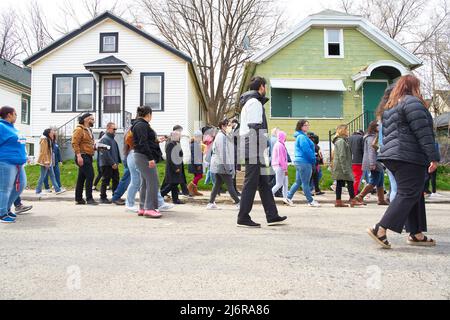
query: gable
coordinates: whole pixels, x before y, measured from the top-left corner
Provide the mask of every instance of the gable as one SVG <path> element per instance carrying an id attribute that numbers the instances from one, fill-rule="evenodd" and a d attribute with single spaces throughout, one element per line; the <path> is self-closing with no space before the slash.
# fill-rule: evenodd
<path id="1" fill-rule="evenodd" d="M 54 50 L 49 54 L 41 58 L 32 64 L 33 71 L 37 72 L 44 67 L 51 70 L 56 68 L 66 70 L 63 72 L 75 72 L 73 73 L 87 72 L 84 67 L 85 64 L 111 56 L 111 53 L 100 53 L 100 34 L 104 33 L 119 32 L 119 52 L 114 54 L 115 57 L 128 63 L 131 69 L 139 70 L 140 65 L 144 65 L 146 61 L 150 59 L 161 64 L 175 65 L 181 68 L 185 68 L 187 62 L 171 52 L 152 42 L 142 37 L 136 33 L 110 19 L 106 19 L 90 29 L 67 42 Z"/>
<path id="2" fill-rule="evenodd" d="M 170 46 L 166 43 L 156 38 L 118 17 L 107 11 L 101 15 L 88 22 L 79 28 L 69 33 L 33 55 L 24 61 L 24 65 L 30 65 L 51 53 L 55 50 L 83 34 L 90 31 L 92 28 L 108 19 L 111 20 L 120 25 L 148 40 L 188 62 L 192 62 L 191 58 L 182 52 Z"/>
<path id="3" fill-rule="evenodd" d="M 358 72 L 375 61 L 384 60 L 389 60 L 400 62 L 397 58 L 380 46 L 354 28 L 348 28 L 344 29 L 344 58 L 340 59 L 333 59 L 325 58 L 324 33 L 324 28 L 313 28 L 308 31 L 291 43 L 277 52 L 277 53 L 257 66 L 257 73 L 266 74 L 277 74 L 284 77 L 327 78 L 333 78 L 340 79 L 344 76 L 347 77 Z"/>
<path id="4" fill-rule="evenodd" d="M 366 19 L 358 16 L 342 15 L 329 16 L 327 15 L 313 15 L 302 21 L 301 23 L 271 44 L 255 54 L 251 59 L 251 61 L 258 64 L 263 62 L 275 55 L 281 50 L 293 42 L 313 28 L 352 28 L 356 29 L 384 49 L 397 58 L 404 65 L 412 69 L 416 68 L 422 65 L 422 61 L 384 33 L 372 24 Z"/>

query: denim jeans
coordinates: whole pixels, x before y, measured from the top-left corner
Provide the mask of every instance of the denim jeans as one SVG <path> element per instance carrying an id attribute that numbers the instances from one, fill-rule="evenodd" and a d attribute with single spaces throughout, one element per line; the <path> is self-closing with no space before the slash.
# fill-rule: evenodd
<path id="1" fill-rule="evenodd" d="M 390 202 L 392 202 L 395 198 L 397 194 L 397 184 L 394 175 L 390 170 L 386 169 L 386 171 L 388 174 L 389 179 L 390 183 Z"/>
<path id="2" fill-rule="evenodd" d="M 370 171 L 369 175 L 369 179 L 368 183 L 373 186 L 380 188 L 384 187 L 384 173 L 383 171 L 379 171 L 373 170 L 375 171 Z"/>
<path id="3" fill-rule="evenodd" d="M 288 195 L 288 199 L 292 199 L 294 195 L 301 186 L 305 195 L 309 204 L 315 199 L 313 199 L 310 187 L 310 182 L 312 174 L 312 164 L 302 163 L 295 162 L 296 170 L 296 181 L 292 186 L 290 190 Z"/>
<path id="4" fill-rule="evenodd" d="M 125 166 L 124 173 L 116 189 L 113 194 L 112 201 L 116 201 L 120 199 L 125 193 L 126 192 L 131 180 L 130 172 L 128 166 Z"/>
<path id="5" fill-rule="evenodd" d="M 134 151 L 131 151 L 128 156 L 127 159 L 127 163 L 130 176 L 130 183 L 127 190 L 127 195 L 126 204 L 129 208 L 135 206 L 135 201 L 136 195 L 140 188 L 141 181 L 140 174 L 137 168 L 135 161 L 135 156 Z"/>
<path id="6" fill-rule="evenodd" d="M 55 164 L 57 165 L 53 166 L 53 169 L 55 177 L 57 183 L 60 188 L 62 187 L 60 177 L 60 169 L 59 164 Z M 49 182 L 49 175 L 48 172 L 44 179 L 44 186 L 46 190 L 50 189 Z"/>
<path id="7" fill-rule="evenodd" d="M 48 175 L 49 175 L 56 192 L 59 192 L 61 189 L 57 182 L 56 181 L 55 175 L 53 169 L 53 167 L 49 167 L 41 166 L 40 169 L 40 176 L 36 189 L 36 193 L 39 194 L 42 192 L 42 186 L 44 182 L 44 180 L 48 173 Z"/>
<path id="8" fill-rule="evenodd" d="M 9 213 L 11 208 L 13 204 L 20 195 L 24 189 L 27 183 L 25 171 L 22 164 L 18 169 L 17 165 L 7 164 L 9 163 L 0 162 L 0 216 L 3 216 Z M 16 183 L 18 177 L 19 184 Z"/>

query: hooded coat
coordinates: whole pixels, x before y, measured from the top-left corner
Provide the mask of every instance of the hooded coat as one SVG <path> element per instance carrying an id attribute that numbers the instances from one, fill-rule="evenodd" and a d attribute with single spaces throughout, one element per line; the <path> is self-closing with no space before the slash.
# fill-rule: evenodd
<path id="1" fill-rule="evenodd" d="M 349 144 L 348 139 L 340 137 L 336 137 L 333 141 L 335 147 L 334 150 L 334 155 L 332 173 L 332 180 L 354 181 L 354 178 L 352 170 L 352 153 Z"/>
<path id="2" fill-rule="evenodd" d="M 271 165 L 275 168 L 281 167 L 284 171 L 287 171 L 288 167 L 288 159 L 287 150 L 285 145 L 286 137 L 286 133 L 282 131 L 278 132 L 277 142 L 273 145 Z"/>

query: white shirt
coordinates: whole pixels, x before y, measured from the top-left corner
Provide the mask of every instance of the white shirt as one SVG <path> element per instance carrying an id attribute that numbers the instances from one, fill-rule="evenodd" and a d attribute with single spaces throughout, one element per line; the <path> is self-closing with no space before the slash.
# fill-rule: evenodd
<path id="1" fill-rule="evenodd" d="M 248 100 L 242 109 L 240 121 L 241 121 L 240 136 L 244 136 L 249 134 L 250 130 L 247 124 L 262 124 L 263 120 L 263 107 L 260 101 L 255 98 L 251 98 L 253 99 Z"/>

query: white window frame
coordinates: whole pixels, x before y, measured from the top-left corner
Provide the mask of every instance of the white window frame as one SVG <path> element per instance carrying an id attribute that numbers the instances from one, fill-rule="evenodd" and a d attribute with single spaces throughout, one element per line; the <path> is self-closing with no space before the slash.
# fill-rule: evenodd
<path id="1" fill-rule="evenodd" d="M 116 51 L 117 45 L 117 36 L 113 35 L 105 35 L 102 40 L 103 42 L 103 52 L 106 53 L 114 53 Z M 115 41 L 111 44 L 106 44 L 105 41 L 109 38 L 113 38 L 114 40 Z M 107 46 L 113 45 L 113 49 L 111 50 L 107 50 L 105 49 L 105 45 L 109 45 Z"/>
<path id="2" fill-rule="evenodd" d="M 336 59 L 340 59 L 345 58 L 344 49 L 344 34 L 343 29 L 331 28 L 330 29 L 324 28 L 324 50 L 325 58 Z M 329 55 L 328 46 L 330 43 L 333 44 L 337 44 L 337 42 L 329 42 L 328 39 L 328 34 L 327 32 L 331 30 L 339 30 L 340 34 L 340 40 L 339 44 L 340 48 L 340 54 L 339 56 L 335 55 Z"/>
<path id="3" fill-rule="evenodd" d="M 76 109 L 77 113 L 79 111 L 94 111 L 94 90 L 95 92 L 94 85 L 94 79 L 91 77 L 87 77 L 87 76 L 85 77 L 77 77 L 76 90 Z M 79 79 L 83 79 L 85 78 L 90 79 L 92 83 L 91 84 L 91 88 L 92 92 L 91 93 L 92 97 L 91 104 L 91 109 L 87 110 L 86 109 L 80 110 L 79 110 L 78 106 L 79 100 L 78 98 L 79 94 Z"/>
<path id="4" fill-rule="evenodd" d="M 29 125 L 30 123 L 29 118 L 30 120 L 30 111 L 29 96 L 25 95 L 22 95 L 21 100 L 21 124 Z M 24 100 L 26 103 L 26 117 L 24 120 L 23 113 L 23 104 Z"/>
<path id="5" fill-rule="evenodd" d="M 162 101 L 162 96 L 163 96 L 162 92 L 163 88 L 163 84 L 162 81 L 163 77 L 159 75 L 155 75 L 151 76 L 144 76 L 143 93 L 143 104 L 146 105 L 146 101 L 145 99 L 146 93 L 145 91 L 147 78 L 159 78 L 160 86 L 159 98 L 159 102 L 160 106 L 159 109 L 154 109 L 152 108 L 153 111 L 161 111 L 163 110 Z"/>
<path id="6" fill-rule="evenodd" d="M 71 77 L 56 77 L 55 90 L 55 112 L 72 112 L 73 108 L 73 78 Z M 69 95 L 69 93 L 58 93 L 58 81 L 61 79 L 70 79 L 71 84 L 71 88 L 70 95 L 71 96 L 70 103 L 70 109 L 68 110 L 62 110 L 58 109 L 58 95 Z"/>

